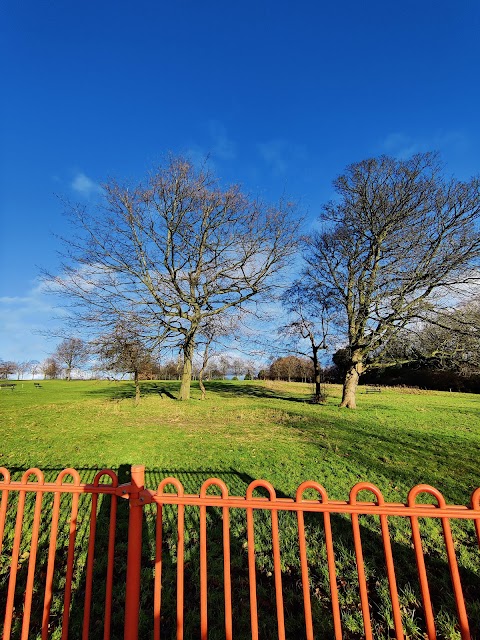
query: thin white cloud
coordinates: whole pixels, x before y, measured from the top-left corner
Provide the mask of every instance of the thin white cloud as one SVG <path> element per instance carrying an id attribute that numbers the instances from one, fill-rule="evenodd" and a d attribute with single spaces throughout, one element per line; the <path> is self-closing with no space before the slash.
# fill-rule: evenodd
<path id="1" fill-rule="evenodd" d="M 468 140 L 466 135 L 460 131 L 449 131 L 445 132 L 438 132 L 430 136 L 416 138 L 402 132 L 392 132 L 387 135 L 381 143 L 382 149 L 387 153 L 399 159 L 405 159 L 417 153 L 433 150 L 436 151 L 465 152 L 468 147 Z"/>
<path id="2" fill-rule="evenodd" d="M 195 143 L 188 146 L 184 153 L 193 163 L 197 168 L 210 168 L 214 173 L 218 171 L 217 162 L 233 160 L 237 157 L 237 151 L 235 142 L 228 137 L 226 127 L 219 120 L 211 119 L 206 124 L 208 132 L 208 139 L 205 145 L 199 145 Z"/>
<path id="3" fill-rule="evenodd" d="M 209 131 L 212 142 L 212 156 L 225 160 L 231 160 L 236 158 L 236 145 L 228 136 L 225 126 L 220 122 L 216 120 L 211 120 L 209 123 Z"/>
<path id="4" fill-rule="evenodd" d="M 100 185 L 86 175 L 82 172 L 77 172 L 71 184 L 72 189 L 88 199 L 93 195 L 100 193 L 102 189 L 101 189 Z"/>
<path id="5" fill-rule="evenodd" d="M 21 361 L 35 359 L 41 360 L 52 350 L 44 337 L 40 336 L 38 332 L 52 327 L 52 318 L 59 315 L 62 311 L 54 307 L 55 302 L 51 296 L 47 296 L 38 283 L 20 296 L 0 296 L 0 358 L 7 360 Z"/>
<path id="6" fill-rule="evenodd" d="M 291 166 L 305 161 L 307 155 L 306 148 L 302 145 L 295 145 L 284 139 L 275 139 L 257 144 L 257 149 L 260 155 L 274 175 L 279 176 L 287 173 Z"/>

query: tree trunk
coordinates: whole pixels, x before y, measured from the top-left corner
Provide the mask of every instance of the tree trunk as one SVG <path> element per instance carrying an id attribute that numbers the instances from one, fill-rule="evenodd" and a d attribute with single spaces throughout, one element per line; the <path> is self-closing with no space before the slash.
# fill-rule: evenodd
<path id="1" fill-rule="evenodd" d="M 315 383 L 314 402 L 319 404 L 322 400 L 321 387 L 321 371 L 318 360 L 318 348 L 313 348 L 313 356 L 312 358 L 314 370 L 314 381 Z"/>
<path id="2" fill-rule="evenodd" d="M 71 380 L 71 369 L 69 366 L 66 371 L 66 380 L 69 381 Z"/>
<path id="3" fill-rule="evenodd" d="M 356 409 L 356 392 L 360 376 L 363 371 L 363 364 L 360 356 L 353 355 L 352 361 L 347 372 L 343 386 L 343 391 L 341 404 L 338 406 L 353 409 Z"/>
<path id="4" fill-rule="evenodd" d="M 184 345 L 183 352 L 184 356 L 183 369 L 180 390 L 178 399 L 183 401 L 190 399 L 190 389 L 192 377 L 192 365 L 194 349 L 194 340 L 193 339 L 187 339 Z"/>
<path id="5" fill-rule="evenodd" d="M 202 365 L 199 372 L 198 378 L 199 384 L 201 391 L 201 400 L 205 400 L 206 391 L 205 387 L 203 383 L 203 375 L 206 369 L 208 364 L 209 354 L 209 346 L 210 342 L 207 342 L 204 352 L 203 358 Z"/>
<path id="6" fill-rule="evenodd" d="M 137 370 L 134 373 L 135 394 L 135 406 L 139 406 L 138 405 L 140 401 L 140 393 L 139 374 Z"/>
<path id="7" fill-rule="evenodd" d="M 203 370 L 201 370 L 198 377 L 199 386 L 201 390 L 201 400 L 203 400 L 205 399 L 206 391 L 205 387 L 203 383 Z"/>

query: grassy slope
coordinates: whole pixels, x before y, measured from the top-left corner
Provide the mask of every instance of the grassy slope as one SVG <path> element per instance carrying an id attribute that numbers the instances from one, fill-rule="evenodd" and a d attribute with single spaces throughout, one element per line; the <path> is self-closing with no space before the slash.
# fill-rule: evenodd
<path id="1" fill-rule="evenodd" d="M 13 391 L 0 391 L 1 431 L 0 464 L 16 470 L 36 466 L 44 469 L 71 466 L 90 469 L 143 462 L 150 471 L 169 473 L 185 471 L 191 475 L 188 490 L 199 488 L 194 474 L 218 476 L 228 480 L 232 473 L 253 478 L 264 477 L 282 492 L 290 494 L 303 479 L 314 479 L 322 483 L 333 498 L 346 499 L 351 484 L 366 479 L 377 483 L 388 498 L 405 501 L 407 489 L 416 483 L 425 482 L 437 486 L 451 502 L 466 503 L 472 490 L 480 484 L 478 457 L 480 446 L 480 397 L 475 395 L 435 392 L 411 394 L 390 390 L 368 395 L 360 391 L 358 411 L 347 411 L 338 409 L 339 388 L 331 387 L 327 406 L 314 406 L 307 403 L 309 385 L 292 384 L 212 382 L 206 401 L 200 402 L 194 386 L 192 402 L 182 404 L 154 390 L 160 388 L 175 393 L 176 383 L 144 383 L 145 394 L 139 407 L 134 407 L 129 383 L 46 381 L 41 389 L 34 389 L 33 383 L 26 381 Z"/>

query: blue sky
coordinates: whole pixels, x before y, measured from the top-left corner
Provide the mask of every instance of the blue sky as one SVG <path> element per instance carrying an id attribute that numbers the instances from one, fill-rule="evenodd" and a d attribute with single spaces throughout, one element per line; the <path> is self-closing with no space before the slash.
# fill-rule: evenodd
<path id="1" fill-rule="evenodd" d="M 139 179 L 169 151 L 190 154 L 195 160 L 208 153 L 217 172 L 224 182 L 241 182 L 247 190 L 273 200 L 286 191 L 313 221 L 322 202 L 331 198 L 331 181 L 347 164 L 380 153 L 402 156 L 432 148 L 440 151 L 450 173 L 464 179 L 479 172 L 480 112 L 479 63 L 480 4 L 476 1 L 328 2 L 246 1 L 239 2 L 138 0 L 134 2 L 73 2 L 69 0 L 6 0 L 0 10 L 0 41 L 2 65 L 2 98 L 0 106 L 0 249 L 0 359 L 44 359 L 55 347 L 34 331 L 51 325 L 53 301 L 44 295 L 38 280 L 39 267 L 56 270 L 59 243 L 53 234 L 66 230 L 59 195 L 88 204 L 94 202 L 100 183 L 110 177 Z"/>

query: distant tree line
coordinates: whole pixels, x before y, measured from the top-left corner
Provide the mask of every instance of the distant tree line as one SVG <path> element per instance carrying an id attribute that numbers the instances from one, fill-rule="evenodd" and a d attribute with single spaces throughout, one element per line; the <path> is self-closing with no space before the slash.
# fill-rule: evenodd
<path id="1" fill-rule="evenodd" d="M 314 369 L 311 359 L 291 355 L 277 358 L 270 365 L 267 369 L 262 369 L 258 374 L 258 378 L 263 379 L 284 381 L 293 382 L 313 382 L 314 378 Z"/>

